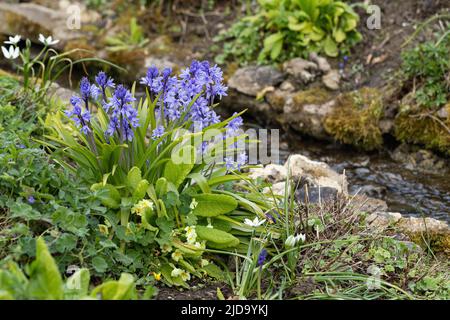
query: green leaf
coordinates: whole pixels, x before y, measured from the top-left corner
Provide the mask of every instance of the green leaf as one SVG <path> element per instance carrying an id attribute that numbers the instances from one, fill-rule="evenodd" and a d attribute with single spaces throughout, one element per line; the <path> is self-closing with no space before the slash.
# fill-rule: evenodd
<path id="1" fill-rule="evenodd" d="M 216 265 L 212 263 L 209 263 L 209 264 L 205 266 L 202 268 L 208 275 L 209 276 L 214 278 L 218 280 L 224 280 L 225 278 L 223 270 L 222 270 Z"/>
<path id="2" fill-rule="evenodd" d="M 239 239 L 235 237 L 231 234 L 227 232 L 220 230 L 203 226 L 196 225 L 196 231 L 199 238 L 207 241 L 207 245 L 213 248 L 222 249 L 239 246 Z"/>
<path id="3" fill-rule="evenodd" d="M 35 299 L 54 300 L 59 300 L 63 298 L 63 283 L 61 275 L 55 262 L 49 252 L 44 240 L 41 237 L 36 240 L 36 260 L 31 264 L 29 277 L 30 279 L 27 290 L 29 295 Z"/>
<path id="4" fill-rule="evenodd" d="M 232 197 L 227 195 L 209 194 L 198 194 L 193 197 L 198 202 L 197 206 L 193 209 L 193 213 L 198 216 L 208 217 L 212 217 L 228 213 L 236 209 L 239 203 Z"/>
<path id="5" fill-rule="evenodd" d="M 92 264 L 94 268 L 97 272 L 102 273 L 106 271 L 108 267 L 108 265 L 104 258 L 100 257 L 101 256 L 97 256 L 92 259 Z"/>
<path id="6" fill-rule="evenodd" d="M 195 165 L 195 148 L 192 146 L 185 146 L 180 150 L 178 154 L 179 158 L 186 159 L 181 163 L 175 163 L 171 158 L 167 163 L 165 167 L 164 173 L 164 177 L 170 182 L 172 182 L 175 186 L 177 188 L 183 183 Z M 188 156 L 184 157 L 185 153 L 190 153 L 190 157 Z"/>
<path id="7" fill-rule="evenodd" d="M 131 190 L 135 190 L 142 179 L 141 171 L 139 168 L 135 167 L 134 167 L 129 170 L 127 177 L 127 183 L 131 188 Z"/>
<path id="8" fill-rule="evenodd" d="M 92 185 L 91 190 L 95 192 L 95 197 L 99 199 L 102 203 L 104 205 L 109 208 L 116 209 L 120 207 L 121 199 L 120 193 L 119 192 L 113 185 L 109 184 L 103 185 L 102 183 L 99 183 Z"/>
<path id="9" fill-rule="evenodd" d="M 338 55 L 338 48 L 336 42 L 330 37 L 332 36 L 327 36 L 327 37 L 323 42 L 323 48 L 325 52 L 328 56 L 335 57 L 339 56 Z"/>
<path id="10" fill-rule="evenodd" d="M 149 187 L 149 183 L 147 180 L 143 179 L 137 185 L 132 195 L 133 195 L 133 199 L 136 201 L 142 200 L 145 196 L 148 188 Z"/>
<path id="11" fill-rule="evenodd" d="M 135 299 L 136 297 L 134 278 L 131 274 L 126 273 L 122 273 L 120 279 L 117 281 L 109 281 L 102 284 L 98 286 L 92 291 L 91 296 L 97 298 L 104 300 L 126 300 Z"/>

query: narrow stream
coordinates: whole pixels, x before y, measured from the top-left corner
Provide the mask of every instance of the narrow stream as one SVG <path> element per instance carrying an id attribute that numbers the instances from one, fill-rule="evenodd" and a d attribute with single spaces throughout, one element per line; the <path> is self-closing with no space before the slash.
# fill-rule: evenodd
<path id="1" fill-rule="evenodd" d="M 281 152 L 281 157 L 285 158 L 288 154 L 299 153 L 309 157 L 313 160 L 326 162 L 336 171 L 340 173 L 345 169 L 349 184 L 349 191 L 352 195 L 357 192 L 366 194 L 371 197 L 381 199 L 387 202 L 390 211 L 399 212 L 408 216 L 428 216 L 450 222 L 450 174 L 442 175 L 425 174 L 421 172 L 409 170 L 391 158 L 388 151 L 370 154 L 366 154 L 355 150 L 337 145 L 289 137 L 288 142 L 288 149 Z"/>

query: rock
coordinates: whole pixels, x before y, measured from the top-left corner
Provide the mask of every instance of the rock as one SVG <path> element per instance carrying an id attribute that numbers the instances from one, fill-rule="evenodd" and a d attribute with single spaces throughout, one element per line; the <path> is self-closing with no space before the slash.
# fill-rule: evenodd
<path id="1" fill-rule="evenodd" d="M 37 42 L 40 32 L 45 36 L 51 35 L 54 38 L 61 41 L 53 46 L 58 49 L 63 49 L 67 42 L 72 40 L 81 38 L 85 36 L 78 30 L 69 29 L 67 23 L 68 14 L 64 11 L 51 9 L 34 3 L 20 3 L 16 4 L 0 3 L 0 28 L 0 33 L 7 35 L 21 34 L 23 38 L 28 38 L 32 41 Z"/>
<path id="2" fill-rule="evenodd" d="M 270 164 L 266 166 L 261 168 L 254 168 L 250 169 L 250 173 L 249 177 L 256 180 L 257 178 L 261 178 L 265 181 L 273 183 L 275 183 L 286 180 L 287 174 L 287 170 L 285 166 L 273 164 Z"/>
<path id="3" fill-rule="evenodd" d="M 228 83 L 229 88 L 230 88 L 250 96 L 255 96 L 266 87 L 272 86 L 276 86 L 281 83 L 284 79 L 284 75 L 279 70 L 274 67 L 270 66 L 251 66 L 238 69 L 229 80 Z"/>
<path id="4" fill-rule="evenodd" d="M 328 73 L 331 69 L 331 67 L 326 58 L 316 55 L 318 54 L 314 52 L 310 54 L 310 59 L 316 63 L 320 71 L 321 71 L 324 73 Z"/>
<path id="5" fill-rule="evenodd" d="M 295 89 L 294 85 L 289 81 L 287 79 L 286 81 L 282 81 L 284 82 L 280 85 L 280 90 L 288 92 L 293 92 Z"/>
<path id="6" fill-rule="evenodd" d="M 383 200 L 379 199 L 371 198 L 364 195 L 356 195 L 352 197 L 352 204 L 354 208 L 361 212 L 365 212 L 370 214 L 374 212 L 386 212 L 388 211 L 388 207 L 387 203 Z"/>
<path id="7" fill-rule="evenodd" d="M 340 79 L 340 75 L 338 70 L 331 70 L 322 77 L 322 81 L 325 86 L 326 87 L 331 90 L 338 90 L 339 88 Z"/>
<path id="8" fill-rule="evenodd" d="M 283 64 L 283 70 L 288 74 L 292 76 L 297 80 L 301 81 L 301 82 L 306 84 L 312 81 L 315 77 L 313 71 L 317 70 L 318 66 L 314 63 L 310 61 L 305 60 L 301 58 L 295 58 L 288 61 Z"/>
<path id="9" fill-rule="evenodd" d="M 284 106 L 286 102 L 286 97 L 287 97 L 286 93 L 280 90 L 274 90 L 272 91 L 267 93 L 265 98 L 266 98 L 267 103 L 268 102 L 272 109 L 281 114 L 283 112 Z"/>
<path id="10" fill-rule="evenodd" d="M 76 95 L 77 94 L 73 91 L 69 89 L 60 86 L 56 83 L 53 83 L 50 88 L 48 94 L 55 97 L 60 100 L 61 103 L 67 104 L 72 96 Z"/>
<path id="11" fill-rule="evenodd" d="M 162 70 L 167 67 L 167 68 L 171 68 L 175 71 L 179 68 L 177 64 L 165 58 L 158 58 L 156 57 L 150 56 L 145 59 L 145 73 L 150 66 L 155 66 L 160 70 Z"/>
<path id="12" fill-rule="evenodd" d="M 370 197 L 379 199 L 384 197 L 385 196 L 387 192 L 387 188 L 383 186 L 367 185 L 364 186 L 359 189 L 359 190 L 358 194 L 362 194 L 367 196 Z"/>
<path id="13" fill-rule="evenodd" d="M 427 217 L 428 218 L 420 218 L 411 217 L 407 218 L 403 218 L 397 223 L 400 230 L 409 236 L 412 241 L 426 247 L 430 247 L 437 252 L 443 252 L 449 255 L 450 253 L 450 230 L 449 226 L 446 222 Z"/>
<path id="14" fill-rule="evenodd" d="M 348 186 L 346 177 L 333 171 L 326 163 L 314 161 L 300 154 L 294 154 L 289 157 L 284 166 L 289 170 L 289 175 L 296 179 L 306 178 L 313 182 L 315 186 L 323 188 L 326 187 L 336 189 L 338 193 L 348 194 Z"/>
<path id="15" fill-rule="evenodd" d="M 334 98 L 324 89 L 309 89 L 309 90 L 297 92 L 286 97 L 286 102 L 283 108 L 283 114 L 284 122 L 296 130 L 304 134 L 320 139 L 330 139 L 324 128 L 323 123 L 328 114 L 333 112 L 335 104 Z"/>
<path id="16" fill-rule="evenodd" d="M 274 184 L 270 187 L 267 187 L 263 189 L 262 193 L 271 195 L 273 192 L 273 195 L 282 196 L 284 196 L 286 188 L 286 183 L 284 180 L 283 182 L 279 182 Z"/>
<path id="17" fill-rule="evenodd" d="M 403 216 L 399 213 L 389 212 L 373 212 L 366 218 L 366 222 L 369 227 L 378 231 L 382 231 L 388 227 L 393 225 L 397 223 L 402 217 Z"/>
<path id="18" fill-rule="evenodd" d="M 450 104 L 446 105 L 448 106 L 445 106 L 439 110 L 436 114 L 439 118 L 444 119 L 450 118 L 449 117 Z"/>
<path id="19" fill-rule="evenodd" d="M 330 201 L 334 199 L 338 196 L 338 190 L 332 187 L 308 186 L 307 188 L 303 187 L 298 189 L 295 194 L 297 200 L 304 203 L 308 199 L 308 203 L 319 203 L 325 201 Z M 307 198 L 306 197 L 307 193 Z"/>
<path id="20" fill-rule="evenodd" d="M 418 149 L 417 147 L 405 144 L 402 144 L 394 150 L 391 156 L 394 160 L 399 162 L 405 164 L 405 168 L 415 171 L 420 171 L 425 173 L 440 174 L 445 174 L 449 172 L 450 163 L 447 159 L 443 159 L 436 155 L 432 152 L 428 150 L 422 149 Z"/>

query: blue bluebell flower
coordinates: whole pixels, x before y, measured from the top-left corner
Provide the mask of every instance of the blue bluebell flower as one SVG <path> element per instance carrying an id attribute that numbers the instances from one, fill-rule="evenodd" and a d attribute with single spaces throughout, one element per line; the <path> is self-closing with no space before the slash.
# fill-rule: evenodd
<path id="1" fill-rule="evenodd" d="M 227 136 L 232 136 L 234 135 L 240 130 L 242 125 L 243 125 L 243 121 L 242 117 L 239 116 L 234 118 L 226 125 L 226 132 Z M 237 114 L 236 111 L 233 115 L 233 116 Z"/>
<path id="2" fill-rule="evenodd" d="M 265 216 L 267 220 L 271 223 L 276 223 L 276 219 L 275 218 L 272 214 L 268 213 L 266 213 Z"/>
<path id="3" fill-rule="evenodd" d="M 258 257 L 257 261 L 257 265 L 261 268 L 264 263 L 267 257 L 267 251 L 266 249 L 262 249 Z"/>
<path id="4" fill-rule="evenodd" d="M 127 89 L 122 85 L 118 85 L 114 92 L 113 96 L 109 100 L 109 102 L 104 104 L 104 108 L 107 112 L 111 112 L 109 125 L 105 133 L 108 136 L 112 136 L 116 131 L 123 141 L 132 141 L 134 135 L 133 128 L 139 127 L 138 111 L 133 107 L 133 102 L 136 100 L 128 89 Z"/>
<path id="5" fill-rule="evenodd" d="M 98 86 L 99 86 L 103 96 L 103 100 L 106 101 L 106 89 L 109 88 L 115 88 L 115 84 L 113 79 L 110 77 L 108 77 L 106 73 L 102 71 L 100 72 L 99 72 L 95 78 L 95 80 Z"/>
<path id="6" fill-rule="evenodd" d="M 83 112 L 82 105 L 82 101 L 80 97 L 76 96 L 72 96 L 70 100 L 71 103 L 73 107 L 72 110 L 66 110 L 65 112 L 66 116 L 73 120 L 75 124 L 77 127 L 81 127 L 81 131 L 85 134 L 87 134 L 92 131 L 91 130 L 89 126 L 89 124 L 91 120 L 91 115 L 88 109 Z"/>
<path id="7" fill-rule="evenodd" d="M 35 198 L 33 196 L 29 196 L 27 200 L 29 202 L 27 203 L 34 204 L 35 202 Z"/>
<path id="8" fill-rule="evenodd" d="M 165 133 L 165 129 L 163 125 L 162 127 L 161 125 L 159 126 L 153 130 L 151 138 L 154 140 L 156 140 L 160 138 Z"/>

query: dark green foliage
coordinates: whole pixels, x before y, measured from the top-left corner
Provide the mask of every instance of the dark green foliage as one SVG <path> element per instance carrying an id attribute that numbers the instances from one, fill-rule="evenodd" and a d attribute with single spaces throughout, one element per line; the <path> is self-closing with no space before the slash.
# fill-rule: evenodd
<path id="1" fill-rule="evenodd" d="M 312 52 L 323 53 L 334 58 L 341 53 L 346 53 L 355 44 L 361 40 L 361 35 L 356 29 L 359 21 L 359 17 L 348 4 L 338 1 L 300 0 L 260 0 L 258 12 L 254 15 L 245 17 L 236 23 L 226 32 L 215 39 L 219 41 L 228 41 L 224 46 L 224 52 L 217 57 L 217 62 L 222 63 L 228 58 L 232 57 L 243 64 L 256 60 L 260 63 L 284 61 L 294 57 L 305 56 Z"/>

